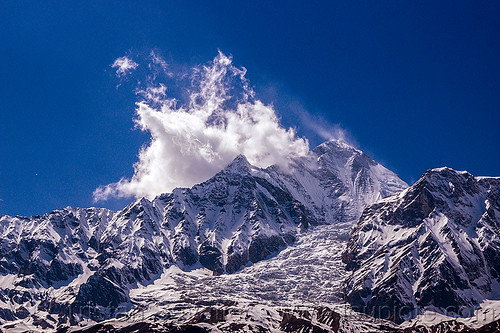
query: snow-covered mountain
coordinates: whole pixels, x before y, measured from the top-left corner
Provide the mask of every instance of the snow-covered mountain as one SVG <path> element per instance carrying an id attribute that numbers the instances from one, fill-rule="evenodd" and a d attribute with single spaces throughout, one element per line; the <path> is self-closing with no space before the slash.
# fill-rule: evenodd
<path id="1" fill-rule="evenodd" d="M 486 299 L 498 299 L 500 282 L 500 178 L 475 177 L 466 172 L 460 172 L 447 168 L 428 170 L 414 185 L 398 194 L 384 199 L 366 208 L 353 232 L 343 255 L 343 260 L 352 274 L 348 280 L 346 296 L 348 301 L 360 311 L 399 322 L 422 313 L 426 310 L 432 310 L 449 315 L 453 314 L 465 316 L 471 315 L 475 307 Z"/>
<path id="2" fill-rule="evenodd" d="M 273 166 L 263 169 L 250 165 L 244 156 L 239 156 L 228 166 L 210 179 L 189 189 L 176 189 L 153 200 L 139 199 L 117 212 L 95 208 L 83 209 L 70 207 L 41 216 L 25 217 L 0 216 L 0 275 L 0 317 L 3 321 L 26 320 L 35 326 L 48 328 L 77 323 L 84 316 L 97 320 L 113 317 L 137 306 L 136 300 L 131 299 L 130 290 L 157 281 L 166 270 L 176 266 L 187 272 L 200 268 L 211 271 L 215 275 L 236 272 L 248 265 L 269 258 L 293 243 L 298 235 L 304 234 L 314 225 L 344 223 L 358 218 L 365 206 L 407 187 L 397 176 L 359 151 L 339 141 L 332 140 L 320 145 L 307 156 L 293 161 L 288 169 Z"/>
<path id="3" fill-rule="evenodd" d="M 112 331 L 237 332 L 490 332 L 499 327 L 500 318 L 488 316 L 496 314 L 500 273 L 500 178 L 477 177 L 446 168 L 430 170 L 410 188 L 394 174 L 356 149 L 333 139 L 317 147 L 308 156 L 293 160 L 288 168 L 273 166 L 264 169 L 251 166 L 243 155 L 208 180 L 190 188 L 180 188 L 150 200 L 140 198 L 118 212 L 97 208 L 67 208 L 31 218 L 0 216 L 0 328 L 9 331 L 41 330 L 78 331 L 77 326 L 89 324 L 82 332 Z M 420 318 L 426 310 L 441 313 L 440 320 L 427 324 Z M 485 319 L 472 322 L 456 315 L 468 315 L 481 304 L 479 311 Z M 398 325 L 402 320 L 416 316 L 414 320 Z M 483 305 L 485 300 L 491 303 L 491 309 Z"/>
<path id="4" fill-rule="evenodd" d="M 407 184 L 391 171 L 374 161 L 362 152 L 341 141 L 331 140 L 316 147 L 308 157 L 294 160 L 291 170 L 284 171 L 272 166 L 266 170 L 277 184 L 291 193 L 293 197 L 300 201 L 313 213 L 317 220 L 323 223 L 333 223 L 357 220 L 366 206 L 378 200 L 407 188 Z"/>

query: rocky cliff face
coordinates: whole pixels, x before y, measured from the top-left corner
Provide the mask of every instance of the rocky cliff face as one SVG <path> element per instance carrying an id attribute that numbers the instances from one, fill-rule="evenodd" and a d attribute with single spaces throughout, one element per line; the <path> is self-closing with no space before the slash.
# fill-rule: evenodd
<path id="1" fill-rule="evenodd" d="M 254 176 L 251 172 L 260 172 L 249 164 L 244 156 L 239 156 L 225 169 L 209 180 L 190 189 L 175 189 L 173 193 L 160 196 L 151 203 L 161 213 L 162 219 L 161 231 L 169 238 L 172 256 L 176 264 L 185 267 L 199 263 L 217 274 L 234 272 L 250 262 L 254 263 L 270 256 L 294 241 L 297 232 L 317 223 L 314 217 L 301 202 L 295 199 L 287 192 L 272 184 L 266 179 Z"/>
<path id="2" fill-rule="evenodd" d="M 498 259 L 500 255 L 500 178 L 475 177 L 466 172 L 458 172 L 448 168 L 429 170 L 414 185 L 400 193 L 380 201 L 366 208 L 353 232 L 343 255 L 343 260 L 352 274 L 347 284 L 346 299 L 360 311 L 398 322 L 421 313 L 424 309 L 431 309 L 442 313 L 463 315 L 471 313 L 471 309 L 486 298 L 497 297 L 500 267 Z"/>

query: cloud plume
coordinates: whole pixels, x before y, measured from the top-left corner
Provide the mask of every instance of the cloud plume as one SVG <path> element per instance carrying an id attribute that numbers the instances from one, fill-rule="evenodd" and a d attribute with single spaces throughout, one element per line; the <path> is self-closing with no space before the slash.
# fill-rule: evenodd
<path id="1" fill-rule="evenodd" d="M 116 76 L 121 77 L 126 75 L 130 72 L 138 67 L 138 64 L 131 59 L 126 56 L 122 56 L 124 57 L 117 58 L 111 66 L 112 68 L 116 68 Z"/>
<path id="2" fill-rule="evenodd" d="M 152 82 L 136 91 L 141 100 L 137 103 L 135 124 L 138 128 L 149 133 L 151 137 L 149 144 L 140 149 L 132 178 L 124 178 L 115 183 L 100 187 L 94 191 L 94 201 L 105 200 L 111 197 L 153 197 L 162 193 L 169 192 L 176 187 L 188 187 L 207 179 L 226 166 L 239 154 L 244 154 L 251 163 L 262 168 L 274 164 L 287 166 L 290 158 L 306 155 L 309 150 L 308 141 L 297 136 L 295 130 L 282 127 L 273 107 L 258 100 L 245 77 L 246 69 L 234 66 L 231 58 L 219 52 L 214 60 L 205 65 L 193 67 L 189 74 L 179 75 L 182 79 L 188 78 L 189 84 L 182 89 L 184 93 L 173 97 L 168 94 L 181 86 L 180 80 L 170 86 L 164 83 Z M 165 69 L 169 66 L 159 55 L 155 54 L 149 60 Z"/>

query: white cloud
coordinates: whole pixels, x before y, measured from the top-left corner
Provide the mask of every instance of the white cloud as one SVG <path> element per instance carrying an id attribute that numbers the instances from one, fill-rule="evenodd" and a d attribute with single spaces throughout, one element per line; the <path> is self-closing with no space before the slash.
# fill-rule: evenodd
<path id="1" fill-rule="evenodd" d="M 157 86 L 151 86 L 147 87 L 144 89 L 138 89 L 136 92 L 137 95 L 142 96 L 145 100 L 150 102 L 150 104 L 159 105 L 161 105 L 165 103 L 166 99 L 166 86 L 161 83 Z"/>
<path id="2" fill-rule="evenodd" d="M 245 77 L 246 69 L 234 67 L 232 59 L 219 52 L 218 56 L 207 65 L 194 68 L 191 77 L 191 85 L 188 98 L 184 101 L 166 97 L 167 87 L 162 84 L 141 89 L 137 93 L 145 99 L 138 103 L 136 124 L 141 130 L 149 132 L 152 141 L 139 152 L 138 161 L 134 166 L 134 175 L 129 179 L 124 178 L 115 183 L 100 187 L 94 191 L 94 200 L 105 200 L 111 197 L 152 197 L 165 192 L 169 192 L 176 187 L 188 187 L 207 179 L 226 166 L 239 154 L 244 154 L 251 163 L 262 168 L 274 164 L 287 166 L 290 158 L 307 155 L 309 149 L 307 140 L 298 137 L 293 129 L 285 129 L 280 125 L 274 109 L 258 100 Z"/>
<path id="3" fill-rule="evenodd" d="M 117 58 L 111 66 L 113 68 L 117 68 L 116 71 L 117 76 L 120 77 L 127 75 L 129 72 L 137 68 L 138 64 L 131 59 L 126 56 L 122 56 L 124 57 Z"/>

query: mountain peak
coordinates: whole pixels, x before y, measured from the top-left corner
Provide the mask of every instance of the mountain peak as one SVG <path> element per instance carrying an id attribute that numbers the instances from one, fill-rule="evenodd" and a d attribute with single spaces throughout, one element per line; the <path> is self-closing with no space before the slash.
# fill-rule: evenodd
<path id="1" fill-rule="evenodd" d="M 348 144 L 344 141 L 340 139 L 330 139 L 326 141 L 317 146 L 316 148 L 322 147 L 325 148 L 336 148 L 353 149 L 353 147 Z"/>
<path id="2" fill-rule="evenodd" d="M 322 143 L 312 150 L 315 154 L 322 155 L 324 154 L 338 157 L 347 158 L 355 154 L 362 154 L 362 152 L 350 145 L 344 141 L 339 139 L 331 139 Z"/>
<path id="3" fill-rule="evenodd" d="M 353 231 L 343 256 L 343 260 L 353 272 L 348 282 L 347 298 L 351 304 L 368 312 L 380 304 L 391 302 L 394 309 L 405 309 L 405 311 L 391 313 L 392 319 L 398 323 L 430 308 L 437 312 L 443 312 L 452 305 L 457 308 L 469 309 L 481 303 L 494 289 L 500 276 L 500 267 L 497 263 L 500 247 L 496 241 L 500 235 L 498 230 L 500 203 L 499 196 L 500 182 L 483 182 L 467 172 L 445 167 L 429 170 L 408 190 L 366 208 Z M 373 276 L 373 271 L 380 272 Z"/>
<path id="4" fill-rule="evenodd" d="M 247 157 L 242 154 L 240 154 L 223 170 L 235 173 L 248 173 L 251 171 L 252 165 L 248 162 Z"/>
<path id="5" fill-rule="evenodd" d="M 453 169 L 449 167 L 442 167 L 428 170 L 424 174 L 417 183 L 423 183 L 421 182 L 429 183 L 433 185 L 436 185 L 443 182 L 447 184 L 451 182 L 455 184 L 462 184 L 469 187 L 473 186 L 472 183 L 475 183 L 475 177 L 467 171 L 458 171 Z"/>
<path id="6" fill-rule="evenodd" d="M 444 166 L 446 167 L 435 168 L 431 169 L 426 172 L 426 174 L 436 174 L 447 175 L 452 174 L 459 175 L 457 174 L 465 175 L 470 174 L 469 172 L 465 171 L 459 171 L 449 167 Z"/>

